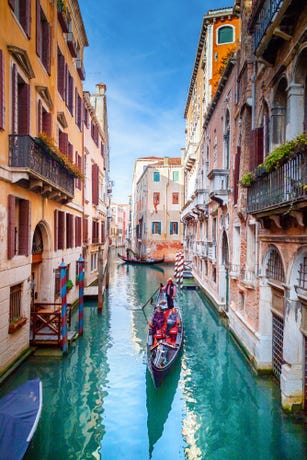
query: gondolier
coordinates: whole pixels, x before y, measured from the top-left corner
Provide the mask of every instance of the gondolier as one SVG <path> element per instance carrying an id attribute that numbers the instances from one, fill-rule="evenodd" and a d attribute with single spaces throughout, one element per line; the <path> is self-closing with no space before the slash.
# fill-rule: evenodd
<path id="1" fill-rule="evenodd" d="M 167 284 L 161 288 L 161 289 L 165 291 L 167 300 L 168 309 L 172 309 L 174 306 L 174 299 L 176 295 L 176 287 L 173 282 L 172 278 L 169 278 Z"/>

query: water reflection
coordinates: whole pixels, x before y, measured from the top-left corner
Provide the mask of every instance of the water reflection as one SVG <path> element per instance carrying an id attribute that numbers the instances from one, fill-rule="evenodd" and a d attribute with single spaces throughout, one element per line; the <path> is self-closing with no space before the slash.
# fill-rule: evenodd
<path id="1" fill-rule="evenodd" d="M 169 416 L 178 385 L 180 375 L 181 365 L 178 360 L 173 367 L 172 371 L 165 379 L 161 386 L 157 389 L 154 385 L 149 371 L 146 372 L 146 397 L 147 419 L 147 424 L 149 447 L 149 457 L 151 460 L 154 447 L 156 443 L 161 437 L 163 433 L 165 424 Z"/>

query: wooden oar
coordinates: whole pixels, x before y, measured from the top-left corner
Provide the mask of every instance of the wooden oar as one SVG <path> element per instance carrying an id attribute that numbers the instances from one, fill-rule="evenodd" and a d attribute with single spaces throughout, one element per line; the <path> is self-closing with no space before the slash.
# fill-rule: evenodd
<path id="1" fill-rule="evenodd" d="M 152 305 L 153 301 L 153 298 L 155 294 L 159 291 L 160 287 L 158 287 L 150 297 L 145 303 L 139 310 L 143 310 L 148 303 L 150 302 Z"/>

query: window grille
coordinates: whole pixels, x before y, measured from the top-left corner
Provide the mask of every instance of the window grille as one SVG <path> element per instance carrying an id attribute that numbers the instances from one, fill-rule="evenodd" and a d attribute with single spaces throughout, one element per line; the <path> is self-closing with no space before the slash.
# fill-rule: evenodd
<path id="1" fill-rule="evenodd" d="M 10 302 L 9 321 L 11 322 L 17 320 L 21 317 L 21 302 L 22 284 L 17 284 L 19 285 L 12 286 L 10 289 Z"/>
<path id="2" fill-rule="evenodd" d="M 286 281 L 285 280 L 285 278 L 283 266 L 281 258 L 278 252 L 274 247 L 271 251 L 271 253 L 267 264 L 266 273 L 267 278 L 270 279 L 282 282 Z"/>
<path id="3" fill-rule="evenodd" d="M 300 265 L 300 267 L 298 271 L 299 276 L 298 279 L 298 284 L 300 288 L 305 289 L 307 290 L 307 257 L 304 257 L 303 261 Z"/>

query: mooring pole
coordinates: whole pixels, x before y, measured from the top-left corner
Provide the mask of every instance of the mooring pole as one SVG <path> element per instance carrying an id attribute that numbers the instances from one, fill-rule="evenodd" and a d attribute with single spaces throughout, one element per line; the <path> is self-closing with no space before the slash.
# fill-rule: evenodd
<path id="1" fill-rule="evenodd" d="M 66 354 L 68 350 L 67 337 L 67 299 L 66 294 L 67 270 L 67 266 L 64 262 L 64 259 L 62 259 L 62 262 L 59 267 L 60 269 L 60 276 L 61 298 L 61 306 L 62 304 L 61 313 L 61 326 L 62 340 L 61 338 L 62 352 L 64 354 Z"/>
<path id="2" fill-rule="evenodd" d="M 78 271 L 79 291 L 79 316 L 78 331 L 79 335 L 83 335 L 83 312 L 84 292 L 84 259 L 83 259 L 80 254 L 80 258 L 78 260 Z"/>
<path id="3" fill-rule="evenodd" d="M 102 251 L 100 246 L 99 245 L 98 256 L 98 312 L 101 312 L 103 307 L 103 251 Z"/>

